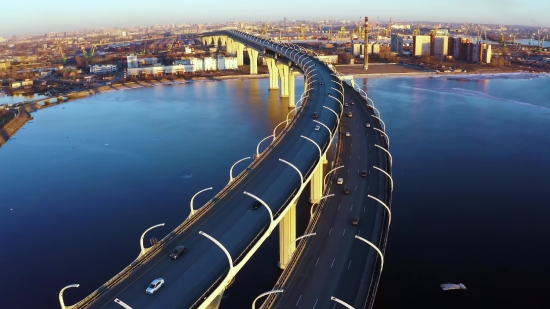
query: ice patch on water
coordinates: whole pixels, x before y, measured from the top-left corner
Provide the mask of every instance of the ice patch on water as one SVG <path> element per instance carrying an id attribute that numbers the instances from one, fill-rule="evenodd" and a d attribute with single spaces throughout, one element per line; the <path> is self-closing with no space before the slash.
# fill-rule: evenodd
<path id="1" fill-rule="evenodd" d="M 488 73 L 482 74 L 478 74 L 452 75 L 438 75 L 432 76 L 429 78 L 437 79 L 441 79 L 441 78 L 450 80 L 467 81 L 473 81 L 495 79 L 529 79 L 542 77 L 546 77 L 550 76 L 550 74 L 544 73 L 515 72 L 513 73 L 504 73 L 492 74 Z"/>
<path id="2" fill-rule="evenodd" d="M 181 178 L 191 178 L 192 176 L 193 175 L 189 172 L 184 171 L 182 175 L 181 174 Z"/>

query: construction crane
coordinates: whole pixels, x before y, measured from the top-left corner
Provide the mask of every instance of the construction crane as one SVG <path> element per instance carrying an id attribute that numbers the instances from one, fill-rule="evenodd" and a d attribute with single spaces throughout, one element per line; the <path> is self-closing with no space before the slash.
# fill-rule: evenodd
<path id="1" fill-rule="evenodd" d="M 504 35 L 505 34 L 501 34 L 501 38 L 500 42 L 502 46 L 502 47 L 506 47 L 506 41 Z"/>
<path id="2" fill-rule="evenodd" d="M 299 39 L 304 40 L 305 40 L 305 28 L 303 24 L 301 23 L 300 22 L 299 35 Z"/>
<path id="3" fill-rule="evenodd" d="M 538 51 L 542 51 L 544 46 L 544 42 L 545 38 L 542 34 L 542 28 L 539 28 L 538 31 L 538 45 L 537 49 Z"/>
<path id="4" fill-rule="evenodd" d="M 175 44 L 177 40 L 177 36 L 175 39 L 174 37 L 174 40 L 168 45 L 167 52 L 170 53 L 172 52 L 173 47 Z"/>
<path id="5" fill-rule="evenodd" d="M 58 52 L 60 53 L 62 60 L 63 66 L 65 66 L 66 62 L 67 59 L 62 47 L 61 46 L 59 41 L 57 42 Z"/>
<path id="6" fill-rule="evenodd" d="M 477 44 L 480 44 L 481 40 L 481 31 L 479 30 L 477 30 Z"/>
<path id="7" fill-rule="evenodd" d="M 262 31 L 262 37 L 266 38 L 267 40 L 268 36 L 267 25 L 264 21 L 264 23 Z"/>
<path id="8" fill-rule="evenodd" d="M 416 29 L 413 30 L 413 35 L 416 36 L 420 35 L 420 25 L 418 25 Z"/>

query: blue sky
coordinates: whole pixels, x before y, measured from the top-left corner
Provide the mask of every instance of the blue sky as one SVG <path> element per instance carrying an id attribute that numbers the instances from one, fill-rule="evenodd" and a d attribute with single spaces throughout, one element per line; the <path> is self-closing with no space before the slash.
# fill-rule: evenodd
<path id="1" fill-rule="evenodd" d="M 92 0 L 88 1 L 44 0 L 26 0 L 21 2 L 11 1 L 9 6 L 4 5 L 0 25 L 0 36 L 8 37 L 13 34 L 18 35 L 46 33 L 53 31 L 67 31 L 87 28 L 141 26 L 184 22 L 193 23 L 227 21 L 231 19 L 246 21 L 274 21 L 281 20 L 286 16 L 288 20 L 299 19 L 342 19 L 357 20 L 366 15 L 374 22 L 378 16 L 381 21 L 387 21 L 392 16 L 393 20 L 422 21 L 440 21 L 486 23 L 516 24 L 549 27 L 550 1 L 546 0 L 431 0 L 394 0 L 390 1 L 346 0 L 215 0 L 200 1 L 180 0 L 143 1 L 139 0 Z"/>

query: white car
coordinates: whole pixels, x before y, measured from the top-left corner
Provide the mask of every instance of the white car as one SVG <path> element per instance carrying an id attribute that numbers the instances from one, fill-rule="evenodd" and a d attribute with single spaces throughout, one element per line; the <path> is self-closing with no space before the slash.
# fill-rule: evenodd
<path id="1" fill-rule="evenodd" d="M 340 185 L 344 184 L 343 183 L 343 178 L 338 178 L 337 180 L 337 184 Z"/>
<path id="2" fill-rule="evenodd" d="M 146 290 L 146 293 L 151 294 L 153 294 L 161 288 L 164 284 L 164 279 L 160 278 L 156 278 L 158 279 L 153 280 Z"/>
<path id="3" fill-rule="evenodd" d="M 315 129 L 315 131 L 319 131 L 320 130 L 320 126 L 316 126 Z"/>
<path id="4" fill-rule="evenodd" d="M 350 105 L 347 103 L 345 103 L 344 106 L 346 106 L 346 107 Z"/>
<path id="5" fill-rule="evenodd" d="M 350 132 L 346 132 L 345 135 L 348 137 L 351 135 Z"/>
<path id="6" fill-rule="evenodd" d="M 366 127 L 369 128 L 371 127 L 370 123 L 367 123 Z"/>

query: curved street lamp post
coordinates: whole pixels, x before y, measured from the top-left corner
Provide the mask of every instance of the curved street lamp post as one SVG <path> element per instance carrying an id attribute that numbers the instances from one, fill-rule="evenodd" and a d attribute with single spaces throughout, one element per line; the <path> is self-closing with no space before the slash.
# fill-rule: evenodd
<path id="1" fill-rule="evenodd" d="M 244 191 L 243 194 L 247 195 L 253 198 L 261 204 L 266 208 L 269 214 L 270 218 L 270 225 L 273 224 L 274 219 L 273 216 L 272 210 L 270 208 L 263 200 L 256 196 L 246 191 Z"/>
<path id="2" fill-rule="evenodd" d="M 147 252 L 146 251 L 150 249 L 151 248 L 144 248 L 144 246 L 143 242 L 145 234 L 149 231 L 157 227 L 160 227 L 166 225 L 163 223 L 161 224 L 160 224 L 153 226 L 149 228 L 143 232 L 140 238 L 140 246 L 141 250 L 139 255 L 138 257 L 143 255 Z"/>
<path id="3" fill-rule="evenodd" d="M 257 297 L 254 300 L 252 304 L 252 309 L 256 309 L 256 308 L 255 304 L 258 299 L 265 296 L 276 293 L 281 293 L 285 291 L 282 289 L 278 290 L 274 290 L 266 292 L 261 294 Z"/>
<path id="4" fill-rule="evenodd" d="M 331 297 L 331 300 L 335 301 L 335 302 L 340 304 L 344 306 L 348 309 L 355 309 L 352 306 L 339 299 L 335 297 Z"/>
<path id="5" fill-rule="evenodd" d="M 227 281 L 228 281 L 232 278 L 234 270 L 234 264 L 231 256 L 227 249 L 218 241 L 216 239 L 200 230 L 199 234 L 209 239 L 210 240 L 220 248 L 224 253 L 228 259 L 229 264 L 230 268 L 228 273 L 226 277 Z"/>
<path id="6" fill-rule="evenodd" d="M 290 166 L 295 169 L 298 173 L 300 178 L 300 183 L 302 184 L 304 183 L 303 176 L 299 169 L 296 166 L 289 162 L 283 159 L 279 158 L 279 162 L 280 161 Z"/>
<path id="7" fill-rule="evenodd" d="M 275 136 L 271 135 L 269 136 L 268 136 L 260 141 L 257 146 L 257 157 L 259 157 L 260 156 L 259 147 L 263 141 L 267 140 L 267 139 Z"/>
<path id="8" fill-rule="evenodd" d="M 388 229 L 391 223 L 391 211 L 389 207 L 383 202 L 379 199 L 370 195 L 366 195 L 370 198 L 373 199 L 378 202 L 383 206 L 385 207 L 388 212 L 389 216 Z"/>
<path id="9" fill-rule="evenodd" d="M 388 149 L 390 144 L 389 136 L 383 131 L 377 128 L 373 128 L 373 129 L 378 131 L 383 134 L 386 138 L 387 139 Z"/>
<path id="10" fill-rule="evenodd" d="M 194 194 L 190 201 L 190 213 L 189 217 L 193 216 L 195 212 L 194 205 L 194 200 L 197 195 L 203 192 L 208 190 L 212 190 L 214 188 L 212 187 L 208 187 L 210 188 L 206 188 L 202 190 L 201 190 Z M 239 162 L 238 160 L 237 164 Z M 231 175 L 231 172 L 230 173 Z"/>
<path id="11" fill-rule="evenodd" d="M 325 186 L 326 184 L 326 179 L 329 174 L 339 169 L 344 167 L 344 165 L 340 166 L 339 166 L 335 168 L 334 168 L 328 172 L 327 173 L 324 178 L 323 183 Z"/>
<path id="12" fill-rule="evenodd" d="M 358 235 L 355 235 L 355 238 L 360 240 L 372 247 L 377 252 L 381 259 L 381 262 L 380 273 L 382 273 L 384 262 L 384 257 L 382 253 L 373 243 Z"/>
<path id="13" fill-rule="evenodd" d="M 313 216 L 313 207 L 317 204 L 322 200 L 326 198 L 334 196 L 334 194 L 330 194 L 326 195 L 320 198 L 311 205 L 310 210 L 310 222 Z"/>
<path id="14" fill-rule="evenodd" d="M 374 146 L 379 148 L 383 150 L 386 154 L 387 153 L 390 159 L 390 166 L 392 166 L 392 157 L 390 152 L 384 148 L 376 144 L 374 144 Z"/>
<path id="15" fill-rule="evenodd" d="M 313 233 L 305 234 L 295 239 L 289 244 L 288 251 L 290 252 L 290 247 L 298 241 L 304 238 L 312 236 L 315 236 L 316 234 L 314 231 Z M 293 255 L 295 251 L 294 251 L 291 253 L 289 253 L 289 260 Z"/>
<path id="16" fill-rule="evenodd" d="M 70 284 L 72 285 L 68 285 L 61 289 L 61 290 L 59 293 L 59 299 L 60 305 L 62 309 L 69 309 L 73 307 L 75 306 L 66 306 L 64 302 L 63 295 L 64 290 L 70 288 L 78 288 L 79 286 L 79 284 Z"/>
<path id="17" fill-rule="evenodd" d="M 230 169 L 230 178 L 229 183 L 231 183 L 234 179 L 232 172 L 233 172 L 233 168 L 239 163 L 245 160 L 250 159 L 252 158 L 250 157 L 247 157 L 243 158 L 234 163 Z"/>
<path id="18" fill-rule="evenodd" d="M 379 168 L 380 167 L 373 166 L 373 168 L 374 168 L 385 174 L 390 180 L 391 186 L 391 191 L 393 191 L 393 180 L 391 176 L 392 175 L 390 175 L 385 171 Z"/>
<path id="19" fill-rule="evenodd" d="M 372 117 L 379 120 L 381 122 L 383 126 L 383 130 L 386 131 L 386 127 L 385 124 L 382 119 L 375 115 L 371 115 L 371 117 Z"/>

